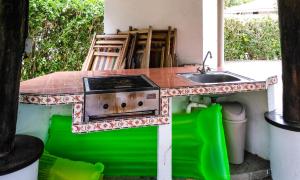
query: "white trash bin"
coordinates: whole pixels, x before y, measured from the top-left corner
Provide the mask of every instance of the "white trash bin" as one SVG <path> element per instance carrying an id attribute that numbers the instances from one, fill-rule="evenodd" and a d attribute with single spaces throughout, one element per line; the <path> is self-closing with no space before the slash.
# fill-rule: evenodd
<path id="1" fill-rule="evenodd" d="M 243 163 L 244 159 L 245 138 L 246 134 L 246 123 L 247 121 L 245 113 L 245 107 L 241 104 L 237 102 L 227 102 L 222 104 L 223 125 L 224 127 L 225 135 L 229 160 L 230 163 L 235 164 L 239 164 Z"/>

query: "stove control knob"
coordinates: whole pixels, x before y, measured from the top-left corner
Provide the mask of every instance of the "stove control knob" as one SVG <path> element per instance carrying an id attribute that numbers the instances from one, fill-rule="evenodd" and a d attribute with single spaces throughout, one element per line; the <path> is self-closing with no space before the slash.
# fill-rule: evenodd
<path id="1" fill-rule="evenodd" d="M 128 105 L 126 103 L 122 103 L 121 106 L 123 108 L 124 108 Z"/>
<path id="2" fill-rule="evenodd" d="M 139 101 L 138 104 L 138 106 L 143 106 L 143 102 L 141 101 Z"/>
<path id="3" fill-rule="evenodd" d="M 108 104 L 104 104 L 103 107 L 103 109 L 108 109 L 109 105 Z"/>

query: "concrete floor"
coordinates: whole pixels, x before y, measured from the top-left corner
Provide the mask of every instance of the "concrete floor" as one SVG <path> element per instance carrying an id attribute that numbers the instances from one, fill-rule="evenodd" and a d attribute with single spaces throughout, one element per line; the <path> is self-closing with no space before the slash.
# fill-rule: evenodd
<path id="1" fill-rule="evenodd" d="M 266 178 L 270 178 L 270 162 L 259 157 L 255 155 L 253 155 L 249 153 L 245 153 L 245 160 L 243 164 L 239 165 L 235 165 L 231 164 L 230 166 L 231 176 L 231 180 L 263 180 Z"/>
<path id="2" fill-rule="evenodd" d="M 231 180 L 271 180 L 270 173 L 270 165 L 269 161 L 262 159 L 255 155 L 249 154 L 251 153 L 245 153 L 245 160 L 243 164 L 239 165 L 235 165 L 231 164 L 230 167 L 231 176 Z M 156 180 L 156 177 L 106 177 L 103 179 L 108 180 Z M 193 180 L 191 179 L 173 178 L 175 179 L 173 180 Z"/>

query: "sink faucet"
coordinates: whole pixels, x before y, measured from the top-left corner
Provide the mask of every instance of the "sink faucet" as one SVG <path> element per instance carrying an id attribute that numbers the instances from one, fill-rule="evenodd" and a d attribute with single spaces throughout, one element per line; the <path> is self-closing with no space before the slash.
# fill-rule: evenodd
<path id="1" fill-rule="evenodd" d="M 209 54 L 209 58 L 212 59 L 212 55 L 211 51 L 208 51 L 203 61 L 201 69 L 199 66 L 197 69 L 197 70 L 199 73 L 204 74 L 208 71 L 210 70 L 209 66 L 206 70 L 205 67 L 205 63 L 208 57 Z"/>

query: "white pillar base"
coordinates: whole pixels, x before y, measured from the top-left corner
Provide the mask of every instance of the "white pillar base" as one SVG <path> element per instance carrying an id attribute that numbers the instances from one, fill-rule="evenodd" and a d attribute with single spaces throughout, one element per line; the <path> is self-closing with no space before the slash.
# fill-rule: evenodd
<path id="1" fill-rule="evenodd" d="M 30 165 L 22 169 L 9 174 L 3 175 L 5 176 L 0 176 L 0 180 L 37 180 L 38 176 L 38 162 L 39 162 L 38 160 L 36 161 Z"/>
<path id="2" fill-rule="evenodd" d="M 157 150 L 158 154 L 157 161 L 157 180 L 172 180 L 172 98 L 169 98 L 169 112 L 170 124 L 162 125 L 161 124 L 158 128 L 158 145 Z"/>
<path id="3" fill-rule="evenodd" d="M 296 132 L 279 128 L 271 125 L 270 132 L 270 157 L 272 176 L 273 180 L 300 180 L 300 132 Z"/>

